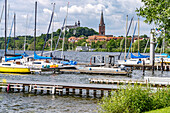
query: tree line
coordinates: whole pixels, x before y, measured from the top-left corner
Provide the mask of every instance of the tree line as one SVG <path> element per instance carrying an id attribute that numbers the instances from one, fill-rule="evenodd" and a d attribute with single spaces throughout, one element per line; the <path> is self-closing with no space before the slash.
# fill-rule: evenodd
<path id="1" fill-rule="evenodd" d="M 66 31 L 65 30 L 65 35 L 64 50 L 75 50 L 77 46 L 85 46 L 86 44 L 92 48 L 96 49 L 93 51 L 110 52 L 120 52 L 122 48 L 124 41 L 124 39 L 118 39 L 116 40 L 112 39 L 109 41 L 103 41 L 91 42 L 91 44 L 85 41 L 88 39 L 88 36 L 97 35 L 98 35 L 98 31 L 97 33 L 94 29 L 86 27 L 77 27 L 79 28 L 70 29 Z M 36 37 L 36 50 L 42 50 L 43 44 L 44 46 L 45 39 L 47 36 L 46 34 L 41 34 L 40 36 Z M 15 38 L 15 49 L 19 50 L 23 50 L 24 48 L 24 44 L 25 36 L 17 36 L 19 37 Z M 34 37 L 32 36 L 26 36 L 27 41 L 26 42 L 26 50 L 34 50 Z M 61 29 L 59 29 L 55 32 L 53 32 L 53 50 L 54 50 L 58 39 L 61 31 Z M 139 41 L 140 45 L 140 52 L 143 52 L 145 48 L 147 41 L 148 41 L 146 37 L 148 36 L 146 35 L 142 35 L 139 37 L 143 37 L 145 39 Z M 161 48 L 163 44 L 163 39 L 164 38 L 161 37 L 157 38 L 158 45 L 157 46 L 156 52 L 161 52 Z M 13 51 L 14 47 L 14 38 L 12 37 L 11 38 L 7 38 L 7 43 L 9 39 L 8 49 Z M 77 40 L 79 41 L 74 43 L 72 42 L 68 42 L 68 38 L 72 37 L 70 36 L 80 37 L 84 37 L 85 38 L 81 40 Z M 45 46 L 45 50 L 50 50 L 51 48 L 50 43 L 51 45 L 51 34 L 48 34 L 48 36 L 47 42 Z M 138 46 L 138 41 L 135 41 L 132 45 L 132 52 L 137 52 Z M 3 49 L 4 49 L 5 43 L 4 38 L 0 38 L 0 48 Z M 167 47 L 170 46 L 170 43 L 166 41 L 165 46 L 165 52 L 170 53 L 170 49 Z M 62 48 L 62 40 L 59 40 L 58 46 L 57 50 L 58 49 Z M 127 41 L 127 51 L 128 51 L 131 41 L 129 38 Z M 146 50 L 146 52 L 149 52 L 149 43 Z M 63 32 L 60 37 L 62 39 L 63 36 Z M 121 36 L 119 37 L 124 37 L 122 36 Z M 130 37 L 129 35 L 128 37 Z M 123 51 L 125 51 L 124 49 Z"/>

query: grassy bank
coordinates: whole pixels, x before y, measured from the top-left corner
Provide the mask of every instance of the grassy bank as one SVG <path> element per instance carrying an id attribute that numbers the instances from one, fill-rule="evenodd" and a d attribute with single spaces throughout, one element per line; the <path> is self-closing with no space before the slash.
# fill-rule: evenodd
<path id="1" fill-rule="evenodd" d="M 112 91 L 111 96 L 105 97 L 103 97 L 99 103 L 99 112 L 104 113 L 137 113 L 149 111 L 167 107 L 170 106 L 170 90 L 169 88 L 165 88 L 161 89 L 153 90 L 149 87 L 145 88 L 139 85 L 133 85 L 135 86 L 127 85 L 125 89 L 121 88 L 116 92 L 117 91 Z"/>
<path id="2" fill-rule="evenodd" d="M 144 112 L 147 113 L 170 113 L 170 107 L 166 107 L 166 108 L 159 109 L 150 111 L 148 112 Z"/>

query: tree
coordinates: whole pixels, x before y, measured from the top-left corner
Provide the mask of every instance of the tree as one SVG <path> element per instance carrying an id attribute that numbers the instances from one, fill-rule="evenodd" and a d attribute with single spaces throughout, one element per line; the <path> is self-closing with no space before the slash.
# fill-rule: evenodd
<path id="1" fill-rule="evenodd" d="M 160 27 L 158 28 L 161 29 L 163 28 L 165 31 L 166 37 L 170 38 L 170 26 L 169 28 L 170 24 L 170 5 L 169 0 L 142 0 L 142 1 L 144 4 L 145 5 L 141 7 L 138 9 L 137 7 L 136 12 L 138 12 L 137 16 L 138 15 L 146 18 L 146 20 L 144 22 L 151 24 L 153 22 Z"/>

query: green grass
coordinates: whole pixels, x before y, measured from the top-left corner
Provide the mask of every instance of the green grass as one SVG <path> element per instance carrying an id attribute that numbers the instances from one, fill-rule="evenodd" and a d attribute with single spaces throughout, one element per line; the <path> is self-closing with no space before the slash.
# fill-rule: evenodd
<path id="1" fill-rule="evenodd" d="M 120 88 L 116 93 L 116 91 L 112 91 L 111 95 L 106 97 L 106 96 L 101 99 L 98 104 L 99 105 L 98 110 L 99 112 L 104 113 L 139 113 L 154 110 L 169 107 L 170 105 L 170 88 L 164 88 L 162 89 L 158 88 L 158 89 L 153 91 L 151 87 L 148 87 L 144 88 L 143 86 L 135 84 L 134 86 L 131 85 L 127 85 L 125 89 L 121 87 Z M 170 113 L 170 110 L 166 111 L 168 111 L 164 113 Z M 165 112 L 160 111 L 163 113 Z"/>
<path id="2" fill-rule="evenodd" d="M 166 108 L 159 109 L 150 111 L 148 112 L 144 112 L 147 113 L 170 113 L 170 107 L 166 107 Z"/>

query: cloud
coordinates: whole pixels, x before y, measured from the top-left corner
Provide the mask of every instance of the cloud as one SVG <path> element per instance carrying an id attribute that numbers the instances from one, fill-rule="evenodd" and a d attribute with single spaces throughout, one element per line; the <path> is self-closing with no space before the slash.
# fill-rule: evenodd
<path id="1" fill-rule="evenodd" d="M 135 16 L 135 23 L 137 20 L 136 11 L 136 7 L 139 7 L 143 5 L 140 0 L 89 0 L 83 1 L 85 0 L 79 0 L 77 3 L 77 0 L 71 0 L 69 5 L 67 22 L 70 26 L 79 20 L 80 20 L 81 24 L 81 26 L 88 27 L 92 28 L 98 31 L 98 28 L 100 21 L 101 10 L 103 9 L 104 15 L 104 19 L 106 26 L 106 34 L 111 34 L 115 36 L 120 35 L 124 35 L 125 33 L 126 19 L 126 15 L 130 16 L 129 17 L 129 22 L 132 17 Z M 49 24 L 53 6 L 51 3 L 55 2 L 56 4 L 55 8 L 54 23 L 54 28 L 55 30 L 61 27 L 61 26 L 66 15 L 67 10 L 67 6 L 68 0 L 37 0 L 38 4 L 37 25 L 37 29 L 40 29 L 37 31 L 37 35 L 48 32 L 47 31 L 47 29 Z M 13 12 L 15 12 L 17 16 L 17 35 L 20 35 L 25 34 L 26 24 L 26 16 L 28 13 L 29 23 L 29 29 L 30 35 L 33 35 L 34 23 L 34 16 L 35 0 L 24 1 L 22 0 L 8 0 L 8 3 L 10 3 L 10 17 L 9 24 L 11 23 L 13 16 Z M 140 18 L 140 33 L 143 34 L 149 34 L 151 26 L 152 28 L 153 26 L 152 25 L 148 25 L 143 22 L 144 18 Z M 4 4 L 4 0 L 0 0 L 0 14 L 3 4 Z M 3 16 L 1 26 L 4 27 L 4 14 Z"/>
<path id="2" fill-rule="evenodd" d="M 43 11 L 45 13 L 51 14 L 52 12 L 52 11 L 46 8 L 44 8 Z"/>

